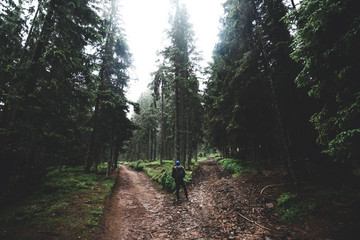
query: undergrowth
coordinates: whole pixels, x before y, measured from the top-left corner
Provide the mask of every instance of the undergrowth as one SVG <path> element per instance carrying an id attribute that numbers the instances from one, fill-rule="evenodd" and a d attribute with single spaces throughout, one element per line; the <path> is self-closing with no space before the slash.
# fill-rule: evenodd
<path id="1" fill-rule="evenodd" d="M 2 209 L 0 216 L 0 239 L 50 239 L 54 238 L 64 239 L 87 238 L 96 232 L 98 228 L 99 220 L 103 214 L 105 197 L 110 195 L 115 182 L 114 177 L 107 177 L 103 174 L 92 173 L 88 174 L 83 173 L 83 167 L 77 167 L 73 168 L 65 167 L 61 171 L 57 170 L 53 170 L 48 173 L 45 180 L 40 189 L 25 198 L 13 203 L 5 209 Z"/>
<path id="2" fill-rule="evenodd" d="M 312 213 L 316 210 L 317 206 L 317 205 L 314 201 L 301 199 L 297 194 L 289 193 L 284 193 L 277 199 L 278 209 L 278 213 L 280 214 L 281 220 L 287 223 L 293 224 L 304 220 L 304 219 L 307 215 Z"/>
<path id="3" fill-rule="evenodd" d="M 232 173 L 233 173 L 232 177 L 236 178 L 237 177 L 244 173 L 253 171 L 254 170 L 259 169 L 259 166 L 258 166 L 254 163 L 250 161 L 242 161 L 235 159 L 226 158 L 224 159 L 219 159 L 217 160 L 219 164 Z"/>
<path id="4" fill-rule="evenodd" d="M 344 206 L 349 206 L 354 203 L 360 203 L 360 190 L 358 186 L 350 185 L 328 186 L 330 185 L 308 185 L 310 186 L 305 186 L 301 195 L 296 194 L 287 192 L 281 194 L 281 195 L 277 200 L 277 211 L 280 216 L 282 221 L 286 222 L 291 224 L 303 221 L 307 216 L 324 207 L 325 206 L 332 208 L 337 205 Z"/>
<path id="5" fill-rule="evenodd" d="M 174 165 L 174 161 L 170 160 L 163 160 L 163 164 L 161 165 L 160 166 L 160 161 L 155 161 L 149 162 L 138 160 L 140 161 L 130 162 L 122 162 L 122 164 L 129 166 L 135 170 L 140 171 L 144 171 L 147 175 L 151 177 L 151 179 L 159 183 L 162 187 L 164 189 L 169 192 L 173 193 L 175 190 L 175 182 L 171 175 L 172 173 L 172 169 Z M 184 178 L 184 181 L 187 185 L 187 183 L 191 182 L 192 178 L 191 176 L 192 170 L 195 166 L 196 165 L 192 165 L 192 167 L 189 171 L 185 171 L 186 174 Z"/>

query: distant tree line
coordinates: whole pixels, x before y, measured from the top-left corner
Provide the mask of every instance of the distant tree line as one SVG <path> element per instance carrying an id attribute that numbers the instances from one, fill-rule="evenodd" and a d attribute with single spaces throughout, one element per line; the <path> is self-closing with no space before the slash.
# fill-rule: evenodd
<path id="1" fill-rule="evenodd" d="M 203 108 L 201 104 L 201 96 L 199 92 L 199 83 L 197 74 L 199 67 L 197 63 L 199 57 L 196 51 L 195 43 L 193 39 L 194 35 L 185 6 L 174 0 L 173 4 L 175 12 L 170 19 L 170 28 L 167 33 L 167 38 L 169 42 L 168 46 L 161 51 L 158 68 L 153 74 L 153 80 L 150 85 L 152 92 L 143 95 L 139 101 L 140 111 L 139 115 L 134 116 L 133 121 L 138 126 L 131 141 L 125 158 L 129 160 L 136 160 L 143 159 L 154 160 L 158 157 L 160 162 L 164 159 L 173 159 L 188 165 L 191 163 L 191 159 L 197 156 L 197 151 L 202 139 L 202 122 Z"/>
<path id="2" fill-rule="evenodd" d="M 0 3 L 0 150 L 1 167 L 0 174 L 1 192 L 7 192 L 12 178 L 30 186 L 41 180 L 49 166 L 82 165 L 87 173 L 103 159 L 109 162 L 110 169 L 116 166 L 116 161 L 125 141 L 130 138 L 133 125 L 127 117 L 128 102 L 124 94 L 124 89 L 129 79 L 127 71 L 131 63 L 131 58 L 125 38 L 119 26 L 119 14 L 114 0 L 101 1 L 83 0 L 79 1 L 71 0 L 67 1 L 55 0 L 21 1 L 5 0 Z"/>

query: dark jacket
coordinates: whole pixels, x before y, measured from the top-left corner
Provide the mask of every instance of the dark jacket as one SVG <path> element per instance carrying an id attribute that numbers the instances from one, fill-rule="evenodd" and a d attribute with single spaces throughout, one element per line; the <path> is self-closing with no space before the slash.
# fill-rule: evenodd
<path id="1" fill-rule="evenodd" d="M 183 180 L 183 179 L 185 176 L 185 171 L 183 167 L 181 166 L 174 166 L 172 172 L 172 177 L 176 180 L 174 181 L 179 181 Z"/>

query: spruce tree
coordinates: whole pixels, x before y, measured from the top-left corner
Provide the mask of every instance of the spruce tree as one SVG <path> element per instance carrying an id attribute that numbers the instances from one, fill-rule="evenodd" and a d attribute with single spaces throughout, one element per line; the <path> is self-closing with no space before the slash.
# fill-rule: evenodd
<path id="1" fill-rule="evenodd" d="M 360 125 L 360 85 L 358 79 L 360 68 L 358 58 L 360 49 L 359 44 L 359 4 L 353 0 L 342 1 L 338 0 L 323 1 L 317 0 L 304 0 L 297 9 L 291 13 L 290 18 L 294 20 L 290 24 L 296 24 L 297 28 L 293 45 L 292 58 L 302 64 L 302 68 L 296 79 L 297 85 L 307 90 L 309 95 L 321 106 L 311 118 L 311 121 L 318 133 L 317 143 L 322 147 L 324 153 L 328 154 L 333 160 L 339 163 L 343 163 L 351 169 L 359 166 Z"/>

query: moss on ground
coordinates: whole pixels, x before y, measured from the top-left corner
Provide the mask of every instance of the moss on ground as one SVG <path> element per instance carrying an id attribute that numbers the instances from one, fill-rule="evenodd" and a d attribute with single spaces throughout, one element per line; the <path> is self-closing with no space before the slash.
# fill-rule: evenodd
<path id="1" fill-rule="evenodd" d="M 57 170 L 53 170 L 48 173 L 46 179 L 42 185 L 37 191 L 22 199 L 12 203 L 1 211 L 0 218 L 0 239 L 62 239 L 90 238 L 97 232 L 99 221 L 103 213 L 105 197 L 110 195 L 115 182 L 115 177 L 106 177 L 101 168 L 100 169 L 101 173 L 95 173 L 85 174 L 82 168 L 65 168 L 61 171 Z"/>

